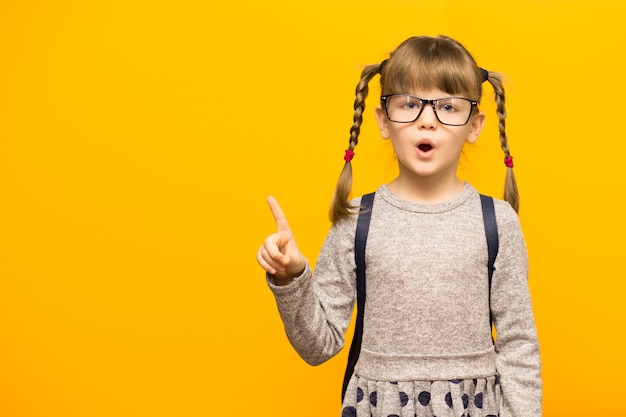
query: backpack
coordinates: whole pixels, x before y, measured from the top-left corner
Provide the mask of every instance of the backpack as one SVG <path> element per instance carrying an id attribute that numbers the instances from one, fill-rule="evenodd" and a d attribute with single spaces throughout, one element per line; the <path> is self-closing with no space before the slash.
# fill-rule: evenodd
<path id="1" fill-rule="evenodd" d="M 365 305 L 365 248 L 375 193 L 371 193 L 363 195 L 357 222 L 355 237 L 355 256 L 357 279 L 357 314 L 354 333 L 350 350 L 342 388 L 342 403 L 350 379 L 352 375 L 360 353 L 362 338 L 364 309 Z M 491 296 L 490 292 L 495 260 L 497 255 L 499 243 L 493 198 L 480 194 L 484 225 L 488 249 L 488 262 L 489 306 Z"/>

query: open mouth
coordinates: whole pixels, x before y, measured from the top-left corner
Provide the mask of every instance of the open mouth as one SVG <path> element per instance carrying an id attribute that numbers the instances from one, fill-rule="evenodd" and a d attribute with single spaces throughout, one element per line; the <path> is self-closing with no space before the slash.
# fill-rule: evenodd
<path id="1" fill-rule="evenodd" d="M 423 152 L 427 152 L 433 149 L 432 145 L 424 143 L 419 145 L 418 144 L 418 149 Z"/>

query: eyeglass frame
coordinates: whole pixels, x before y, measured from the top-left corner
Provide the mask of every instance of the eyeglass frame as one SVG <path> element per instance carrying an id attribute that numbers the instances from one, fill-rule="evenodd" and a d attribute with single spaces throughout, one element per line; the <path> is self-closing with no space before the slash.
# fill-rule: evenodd
<path id="1" fill-rule="evenodd" d="M 389 121 L 397 123 L 412 123 L 416 121 L 422 113 L 426 106 L 430 104 L 439 123 L 449 126 L 463 126 L 467 124 L 471 118 L 474 108 L 477 108 L 479 102 L 462 97 L 447 97 L 435 99 L 425 99 L 409 94 L 390 94 L 381 96 L 380 98 L 382 106 L 385 110 L 385 113 Z M 470 102 L 471 107 L 466 121 L 462 124 L 451 124 L 442 122 L 439 118 L 436 108 L 436 103 L 440 100 L 445 100 L 448 99 L 461 99 Z M 416 117 L 411 121 L 397 121 L 392 119 L 389 115 L 388 106 L 387 108 L 388 99 L 394 96 L 402 96 L 414 98 L 419 100 L 421 104 L 421 108 Z"/>

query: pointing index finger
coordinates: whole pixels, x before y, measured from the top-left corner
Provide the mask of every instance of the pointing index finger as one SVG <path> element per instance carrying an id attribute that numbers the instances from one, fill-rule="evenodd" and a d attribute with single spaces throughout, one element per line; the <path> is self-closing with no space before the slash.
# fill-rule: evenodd
<path id="1" fill-rule="evenodd" d="M 280 206 L 274 197 L 270 196 L 266 199 L 271 210 L 277 226 L 279 232 L 284 231 L 290 232 L 290 228 L 285 216 Z"/>

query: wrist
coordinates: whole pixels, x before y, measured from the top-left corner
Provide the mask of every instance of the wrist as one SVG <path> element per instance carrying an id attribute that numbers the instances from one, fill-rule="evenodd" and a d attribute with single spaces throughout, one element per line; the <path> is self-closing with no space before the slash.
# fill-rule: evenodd
<path id="1" fill-rule="evenodd" d="M 299 272 L 293 273 L 276 273 L 275 275 L 271 275 L 276 285 L 281 286 L 287 285 L 294 281 L 298 277 L 302 276 L 306 269 L 306 261 L 303 266 L 297 270 Z"/>
<path id="2" fill-rule="evenodd" d="M 288 285 L 293 282 L 293 281 L 295 277 L 282 277 L 272 276 L 273 278 L 274 284 L 278 286 L 283 286 Z"/>

